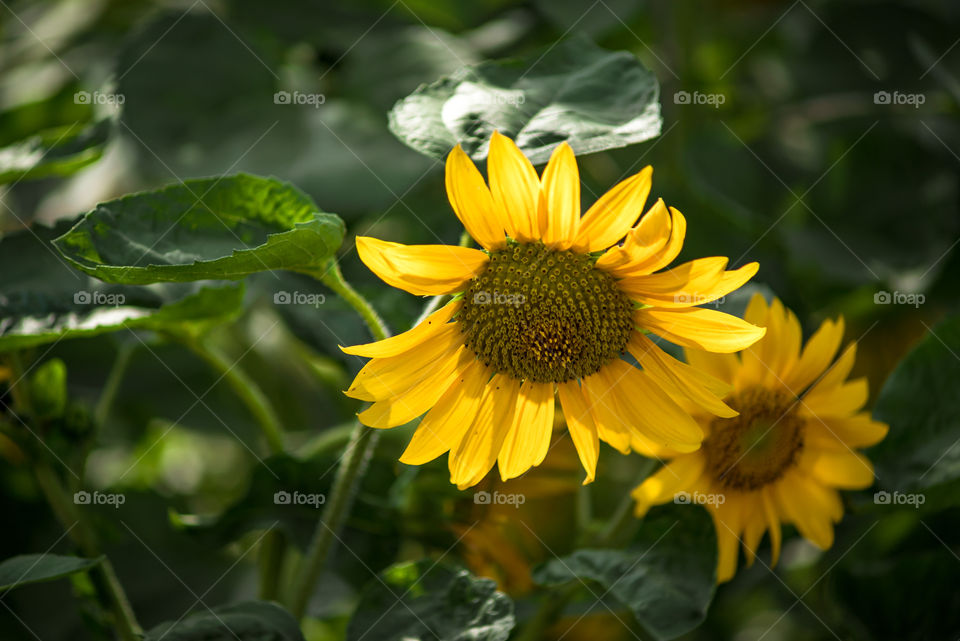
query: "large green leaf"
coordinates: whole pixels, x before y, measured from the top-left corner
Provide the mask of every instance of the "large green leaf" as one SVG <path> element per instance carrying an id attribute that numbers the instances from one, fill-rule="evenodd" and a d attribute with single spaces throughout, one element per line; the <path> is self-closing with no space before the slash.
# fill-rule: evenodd
<path id="1" fill-rule="evenodd" d="M 190 324 L 220 322 L 242 310 L 243 285 L 227 283 L 206 283 L 166 284 L 144 287 L 107 285 L 73 269 L 58 255 L 50 241 L 70 229 L 72 221 L 63 221 L 51 228 L 38 226 L 0 238 L 0 352 L 26 348 L 67 338 L 88 337 L 125 328 L 162 330 Z"/>
<path id="2" fill-rule="evenodd" d="M 580 581 L 597 583 L 600 588 L 591 590 L 596 597 L 609 595 L 630 609 L 639 623 L 656 639 L 672 639 L 696 627 L 705 618 L 715 587 L 716 543 L 713 525 L 705 510 L 683 506 L 670 506 L 658 509 L 645 519 L 638 536 L 627 549 L 581 549 L 562 559 L 552 559 L 534 570 L 534 580 L 543 585 L 559 585 Z"/>
<path id="3" fill-rule="evenodd" d="M 396 564 L 386 570 L 363 591 L 360 602 L 347 630 L 346 641 L 390 641 L 401 639 L 412 641 L 442 639 L 446 641 L 505 641 L 515 623 L 512 600 L 497 590 L 493 580 L 475 577 L 467 571 L 440 565 L 431 560 Z"/>
<path id="4" fill-rule="evenodd" d="M 83 271 L 110 283 L 140 284 L 218 279 L 239 279 L 256 272 L 284 269 L 312 273 L 322 270 L 342 242 L 345 226 L 336 215 L 322 213 L 309 197 L 291 185 L 273 179 L 244 174 L 231 176 L 192 180 L 158 190 L 130 195 L 100 205 L 85 215 L 73 229 L 53 242 L 69 261 Z"/>
<path id="5" fill-rule="evenodd" d="M 303 641 L 304 637 L 295 618 L 288 612 L 275 603 L 252 601 L 198 612 L 179 621 L 163 623 L 146 632 L 145 641 L 241 641 Z"/>
<path id="6" fill-rule="evenodd" d="M 890 490 L 924 490 L 960 480 L 960 397 L 957 393 L 957 382 L 960 378 L 960 316 L 955 315 L 934 327 L 893 372 L 880 392 L 874 411 L 875 418 L 890 424 L 888 437 L 873 449 L 871 456 L 875 462 L 879 485 Z M 953 503 L 957 500 L 953 492 Z"/>
<path id="7" fill-rule="evenodd" d="M 68 175 L 99 159 L 103 152 L 111 127 L 111 121 L 107 119 L 85 126 L 77 124 L 45 130 L 18 142 L 0 148 L 0 184 L 30 178 L 39 178 L 60 175 Z"/>
<path id="8" fill-rule="evenodd" d="M 526 59 L 493 61 L 466 67 L 429 85 L 423 86 L 394 106 L 390 113 L 390 128 L 404 143 L 429 156 L 442 159 L 458 143 L 475 159 L 486 157 L 488 140 L 495 129 L 513 139 L 534 164 L 545 163 L 556 143 L 567 140 L 577 154 L 585 154 L 642 142 L 659 135 L 662 123 L 658 99 L 659 87 L 655 76 L 633 55 L 625 51 L 613 52 L 602 49 L 582 38 L 573 38 Z"/>
<path id="9" fill-rule="evenodd" d="M 9 558 L 0 563 L 0 590 L 7 590 L 27 584 L 49 581 L 65 577 L 78 572 L 86 571 L 100 563 L 103 557 L 92 559 L 53 554 L 27 554 Z"/>

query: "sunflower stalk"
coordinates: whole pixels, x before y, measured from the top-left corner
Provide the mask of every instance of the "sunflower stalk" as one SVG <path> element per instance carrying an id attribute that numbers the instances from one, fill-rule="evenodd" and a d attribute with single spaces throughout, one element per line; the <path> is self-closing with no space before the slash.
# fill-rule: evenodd
<path id="1" fill-rule="evenodd" d="M 365 470 L 375 448 L 379 435 L 377 431 L 357 422 L 351 434 L 351 438 L 334 481 L 330 494 L 313 535 L 303 562 L 302 570 L 296 578 L 287 602 L 293 615 L 299 619 L 303 617 L 320 575 L 350 511 Z M 345 280 L 337 264 L 333 262 L 319 278 L 357 311 L 376 340 L 383 340 L 389 336 L 388 329 L 372 305 Z"/>

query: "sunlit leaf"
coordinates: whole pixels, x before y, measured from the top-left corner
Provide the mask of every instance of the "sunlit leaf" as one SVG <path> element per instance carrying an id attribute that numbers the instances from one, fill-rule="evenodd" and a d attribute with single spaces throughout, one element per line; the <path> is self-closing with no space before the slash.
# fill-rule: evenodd
<path id="1" fill-rule="evenodd" d="M 109 118 L 86 126 L 77 124 L 45 130 L 23 140 L 0 148 L 0 184 L 30 178 L 37 178 L 68 175 L 99 159 L 103 152 L 111 127 Z"/>
<path id="2" fill-rule="evenodd" d="M 475 159 L 486 157 L 489 137 L 495 129 L 515 139 L 519 147 L 536 164 L 545 163 L 556 144 L 566 139 L 577 154 L 585 154 L 642 142 L 659 135 L 661 128 L 658 84 L 654 75 L 633 55 L 624 51 L 613 52 L 602 49 L 582 38 L 573 38 L 522 60 L 502 60 L 466 67 L 429 85 L 423 86 L 394 106 L 390 113 L 390 128 L 404 143 L 429 156 L 443 159 L 458 142 Z"/>
<path id="3" fill-rule="evenodd" d="M 344 235 L 344 225 L 337 216 L 320 212 L 311 199 L 293 186 L 273 179 L 240 174 L 233 176 L 192 180 L 155 191 L 138 193 L 99 205 L 83 217 L 77 225 L 53 243 L 63 255 L 80 270 L 107 282 L 126 284 L 140 284 L 218 279 L 239 279 L 256 272 L 284 269 L 312 273 L 322 271 L 339 246 Z"/>
<path id="4" fill-rule="evenodd" d="M 64 220 L 51 229 L 38 225 L 0 239 L 0 352 L 24 348 L 69 338 L 89 337 L 126 328 L 160 330 L 226 320 L 242 310 L 243 285 L 227 283 L 196 283 L 155 285 L 147 288 L 109 285 L 74 270 L 56 252 L 50 240 L 67 231 L 72 223 Z"/>

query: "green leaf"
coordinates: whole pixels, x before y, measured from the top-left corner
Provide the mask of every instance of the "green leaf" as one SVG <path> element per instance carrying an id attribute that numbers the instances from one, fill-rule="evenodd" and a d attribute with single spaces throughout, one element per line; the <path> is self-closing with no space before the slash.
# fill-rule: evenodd
<path id="1" fill-rule="evenodd" d="M 656 78 L 632 53 L 605 50 L 582 38 L 573 38 L 526 59 L 492 61 L 464 68 L 429 85 L 423 86 L 396 104 L 389 114 L 391 131 L 406 144 L 426 155 L 443 159 L 458 142 L 476 160 L 485 157 L 490 136 L 495 129 L 512 138 L 535 165 L 545 162 L 557 143 L 566 140 L 578 155 L 621 147 L 647 140 L 659 135 L 662 122 L 659 103 L 659 88 Z"/>
<path id="2" fill-rule="evenodd" d="M 49 129 L 12 144 L 0 148 L 0 184 L 27 179 L 69 175 L 100 158 L 109 135 L 111 124 L 109 118 L 84 127 L 77 124 Z"/>
<path id="3" fill-rule="evenodd" d="M 871 450 L 871 457 L 875 462 L 879 485 L 890 490 L 923 490 L 960 480 L 960 448 L 956 445 L 960 437 L 960 397 L 956 392 L 957 382 L 960 378 L 960 316 L 954 315 L 936 326 L 907 356 L 893 372 L 880 392 L 874 411 L 874 418 L 887 423 L 891 427 L 888 436 Z M 952 502 L 958 501 L 954 492 Z"/>
<path id="4" fill-rule="evenodd" d="M 497 590 L 493 580 L 475 577 L 467 571 L 437 564 L 430 559 L 393 565 L 363 591 L 358 607 L 347 628 L 346 641 L 430 640 L 441 639 L 448 641 L 505 641 L 515 623 L 512 600 Z"/>
<path id="5" fill-rule="evenodd" d="M 165 622 L 148 631 L 145 636 L 145 641 L 259 641 L 303 641 L 303 636 L 296 620 L 291 614 L 275 603 L 255 601 L 251 601 L 199 612 L 176 622 Z"/>
<path id="6" fill-rule="evenodd" d="M 55 554 L 28 554 L 15 556 L 0 562 L 0 590 L 9 590 L 22 585 L 49 581 L 65 577 L 78 572 L 86 571 L 100 563 L 102 557 L 91 559 Z"/>
<path id="7" fill-rule="evenodd" d="M 58 255 L 50 241 L 70 229 L 72 221 L 62 221 L 52 228 L 38 226 L 0 238 L 0 352 L 21 349 L 69 338 L 88 337 L 125 328 L 158 330 L 187 327 L 201 329 L 207 324 L 224 321 L 242 311 L 243 286 L 226 283 L 163 284 L 147 288 L 109 285 L 74 270 Z"/>
<path id="8" fill-rule="evenodd" d="M 99 205 L 84 216 L 74 228 L 53 243 L 69 261 L 79 269 L 106 282 L 128 284 L 140 284 L 218 279 L 240 279 L 252 273 L 282 269 L 311 273 L 322 270 L 341 244 L 344 233 L 344 223 L 335 215 L 322 213 L 309 197 L 291 185 L 273 179 L 244 174 L 231 176 L 192 180 L 155 191 L 138 193 Z"/>
<path id="9" fill-rule="evenodd" d="M 565 558 L 548 561 L 534 570 L 534 580 L 543 585 L 560 585 L 578 581 L 591 581 L 599 584 L 598 594 L 608 594 L 631 610 L 637 620 L 656 639 L 673 639 L 696 627 L 705 617 L 715 589 L 716 543 L 713 524 L 705 510 L 681 506 L 659 508 L 644 520 L 639 535 L 627 549 L 579 549 Z"/>

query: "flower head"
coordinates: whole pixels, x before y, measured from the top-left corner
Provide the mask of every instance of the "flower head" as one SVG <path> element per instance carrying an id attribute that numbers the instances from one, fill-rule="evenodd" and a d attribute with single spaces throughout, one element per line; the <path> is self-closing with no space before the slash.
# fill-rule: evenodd
<path id="1" fill-rule="evenodd" d="M 451 481 L 462 488 L 476 484 L 497 462 L 502 479 L 514 478 L 543 461 L 548 452 L 557 396 L 589 481 L 594 478 L 600 439 L 626 453 L 634 440 L 687 453 L 699 448 L 704 432 L 679 403 L 685 401 L 722 417 L 736 414 L 716 396 L 726 387 L 662 352 L 644 334 L 651 331 L 679 344 L 720 352 L 737 352 L 762 337 L 764 330 L 732 316 L 698 307 L 743 285 L 758 270 L 755 263 L 727 272 L 725 258 L 698 259 L 661 272 L 680 253 L 686 229 L 685 217 L 659 200 L 635 225 L 651 188 L 651 167 L 617 184 L 581 216 L 579 175 L 573 152 L 565 142 L 557 147 L 541 177 L 511 140 L 494 132 L 488 158 L 489 186 L 459 145 L 448 156 L 445 182 L 451 205 L 468 232 L 484 249 L 439 245 L 409 246 L 358 236 L 358 253 L 365 264 L 387 283 L 417 295 L 455 294 L 454 299 L 408 332 L 382 341 L 343 349 L 347 353 L 371 358 L 345 393 L 374 404 L 358 416 L 368 426 L 389 429 L 426 413 L 400 461 L 420 465 L 448 452 Z M 623 360 L 629 351 L 643 370 Z"/>
<path id="2" fill-rule="evenodd" d="M 753 562 L 763 532 L 769 532 L 774 564 L 781 546 L 781 523 L 792 523 L 805 538 L 825 550 L 833 544 L 833 526 L 843 515 L 838 489 L 862 489 L 874 483 L 873 466 L 857 449 L 877 443 L 887 434 L 888 425 L 872 420 L 868 412 L 861 411 L 868 395 L 866 379 L 847 380 L 855 361 L 856 343 L 851 343 L 834 362 L 843 337 L 843 320 L 824 322 L 801 350 L 801 328 L 796 316 L 775 298 L 769 308 L 762 295 L 756 294 L 746 310 L 745 320 L 767 326 L 767 336 L 739 354 L 712 354 L 688 348 L 687 359 L 694 366 L 731 385 L 732 389 L 724 401 L 740 413 L 730 418 L 711 416 L 691 408 L 706 435 L 701 450 L 689 454 L 662 449 L 650 453 L 672 459 L 633 491 L 638 517 L 654 505 L 684 497 L 682 502 L 701 503 L 712 513 L 719 545 L 718 581 L 730 580 L 735 572 L 741 543 L 749 565 Z"/>

